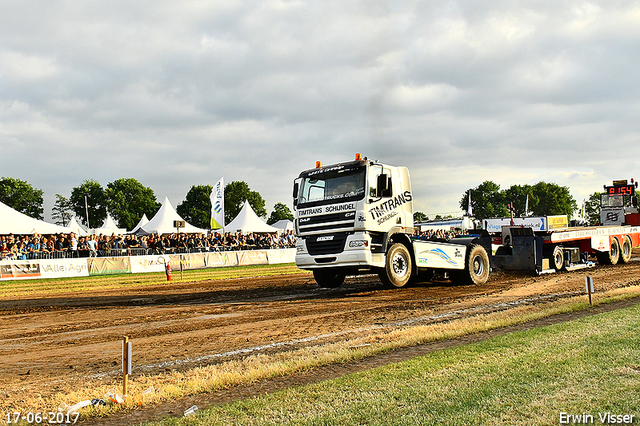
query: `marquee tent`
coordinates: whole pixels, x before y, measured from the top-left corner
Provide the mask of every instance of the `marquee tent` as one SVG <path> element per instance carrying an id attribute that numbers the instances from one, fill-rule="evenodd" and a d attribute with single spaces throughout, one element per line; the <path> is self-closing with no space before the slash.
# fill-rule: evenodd
<path id="1" fill-rule="evenodd" d="M 235 219 L 224 227 L 226 232 L 245 232 L 268 233 L 278 232 L 278 228 L 268 225 L 257 216 L 247 200 L 246 200 L 241 210 Z"/>
<path id="2" fill-rule="evenodd" d="M 149 221 L 149 220 L 146 215 L 147 214 L 143 214 L 143 216 L 138 223 L 129 233 L 130 234 L 136 234 L 138 230 L 142 228 L 142 226 L 146 225 Z"/>
<path id="3" fill-rule="evenodd" d="M 178 214 L 172 206 L 167 196 L 165 199 L 163 205 L 152 219 L 146 224 L 139 229 L 136 233 L 140 235 L 159 234 L 168 234 L 175 233 L 178 231 L 174 226 L 174 221 L 185 221 Z M 198 228 L 185 222 L 185 227 L 178 229 L 182 233 L 207 233 L 209 230 Z"/>
<path id="4" fill-rule="evenodd" d="M 124 234 L 128 231 L 124 228 L 119 228 L 115 223 L 109 214 L 108 214 L 103 224 L 100 228 L 92 229 L 91 233 L 95 235 L 102 234 L 109 235 L 114 234 L 118 235 L 119 234 Z"/>
<path id="5" fill-rule="evenodd" d="M 71 232 L 75 232 L 77 236 L 86 236 L 90 234 L 78 223 L 74 215 L 74 217 L 72 217 L 67 227 L 71 229 Z"/>
<path id="6" fill-rule="evenodd" d="M 282 219 L 272 224 L 273 227 L 278 228 L 281 232 L 292 231 L 293 231 L 294 227 L 293 226 L 293 222 L 287 219 Z"/>
<path id="7" fill-rule="evenodd" d="M 32 234 L 36 233 L 43 234 L 68 233 L 73 231 L 69 228 L 53 224 L 33 218 L 21 213 L 1 202 L 0 203 L 0 234 L 4 235 L 11 234 Z"/>

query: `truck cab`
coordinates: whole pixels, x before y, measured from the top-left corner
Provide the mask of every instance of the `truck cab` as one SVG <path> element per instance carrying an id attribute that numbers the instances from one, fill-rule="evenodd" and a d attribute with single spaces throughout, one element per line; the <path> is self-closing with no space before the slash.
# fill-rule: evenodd
<path id="1" fill-rule="evenodd" d="M 314 276 L 320 285 L 327 287 L 340 286 L 345 275 L 369 271 L 377 271 L 385 268 L 385 255 L 389 244 L 402 239 L 408 247 L 411 243 L 408 234 L 413 233 L 413 217 L 412 194 L 408 168 L 383 164 L 357 154 L 354 161 L 324 166 L 318 161 L 315 168 L 301 172 L 294 184 L 295 231 L 298 237 L 296 260 L 298 267 L 314 271 Z"/>

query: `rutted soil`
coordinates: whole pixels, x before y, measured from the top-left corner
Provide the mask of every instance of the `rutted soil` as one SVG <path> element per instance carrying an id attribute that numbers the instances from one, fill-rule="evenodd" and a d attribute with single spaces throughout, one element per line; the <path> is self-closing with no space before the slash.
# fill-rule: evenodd
<path id="1" fill-rule="evenodd" d="M 309 274 L 183 283 L 177 282 L 141 289 L 122 289 L 0 300 L 0 414 L 21 409 L 24 398 L 40 396 L 45 399 L 70 384 L 87 385 L 120 376 L 122 336 L 129 336 L 133 344 L 134 366 L 138 373 L 149 374 L 175 369 L 187 369 L 239 356 L 239 349 L 247 352 L 288 350 L 295 346 L 316 344 L 355 337 L 375 326 L 399 327 L 409 321 L 430 322 L 442 315 L 472 315 L 475 308 L 482 312 L 506 308 L 503 302 L 514 302 L 530 299 L 529 303 L 549 300 L 539 296 L 562 297 L 584 290 L 584 275 L 593 276 L 598 290 L 640 283 L 640 263 L 635 257 L 630 264 L 535 277 L 526 275 L 493 272 L 488 283 L 481 286 L 456 286 L 444 279 L 395 290 L 385 289 L 376 276 L 349 277 L 345 285 L 337 289 L 319 289 Z M 172 411 L 167 407 L 140 409 L 133 418 L 149 420 L 160 414 Z M 232 400 L 252 393 L 244 387 L 235 395 L 228 389 L 218 401 Z M 112 423 L 125 424 L 133 419 L 116 415 Z M 99 424 L 110 424 L 110 419 L 100 419 Z"/>

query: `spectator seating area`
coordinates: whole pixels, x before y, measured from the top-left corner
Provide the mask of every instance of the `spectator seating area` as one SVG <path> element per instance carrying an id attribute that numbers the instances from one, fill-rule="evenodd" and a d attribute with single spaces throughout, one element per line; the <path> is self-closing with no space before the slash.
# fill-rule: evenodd
<path id="1" fill-rule="evenodd" d="M 0 235 L 0 260 L 56 259 L 61 258 L 135 256 L 159 254 L 170 254 L 193 253 L 286 248 L 295 247 L 296 238 L 290 230 L 280 234 L 244 234 L 240 233 L 182 234 L 138 236 L 117 234 L 107 235 L 101 234 L 78 238 L 74 233 L 46 235 L 37 234 L 31 235 Z"/>

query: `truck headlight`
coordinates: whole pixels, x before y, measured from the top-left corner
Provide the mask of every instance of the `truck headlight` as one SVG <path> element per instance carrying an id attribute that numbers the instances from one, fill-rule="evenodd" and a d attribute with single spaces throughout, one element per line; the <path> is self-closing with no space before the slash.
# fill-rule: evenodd
<path id="1" fill-rule="evenodd" d="M 368 245 L 368 241 L 366 240 L 354 240 L 349 242 L 349 247 L 352 248 L 356 248 L 367 247 Z"/>
<path id="2" fill-rule="evenodd" d="M 306 250 L 304 250 L 304 246 L 302 245 L 297 245 L 296 247 L 297 253 L 302 253 Z"/>

